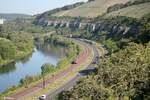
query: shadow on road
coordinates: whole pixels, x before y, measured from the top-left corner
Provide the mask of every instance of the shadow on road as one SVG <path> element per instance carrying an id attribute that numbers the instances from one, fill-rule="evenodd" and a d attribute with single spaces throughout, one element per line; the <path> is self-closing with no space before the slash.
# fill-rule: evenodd
<path id="1" fill-rule="evenodd" d="M 81 76 L 85 76 L 90 74 L 94 72 L 96 72 L 96 68 L 90 68 L 83 70 L 79 71 L 79 73 Z"/>

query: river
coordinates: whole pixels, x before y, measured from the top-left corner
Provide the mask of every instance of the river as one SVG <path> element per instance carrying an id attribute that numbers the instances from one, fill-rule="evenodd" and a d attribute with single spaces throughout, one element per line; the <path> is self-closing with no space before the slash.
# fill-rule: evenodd
<path id="1" fill-rule="evenodd" d="M 0 68 L 0 92 L 2 92 L 6 90 L 8 88 L 14 85 L 18 85 L 20 80 L 21 79 L 28 75 L 37 75 L 41 73 L 41 66 L 45 63 L 49 63 L 56 66 L 58 62 L 61 58 L 65 56 L 66 52 L 66 51 L 65 47 L 60 46 L 48 43 L 36 43 L 36 45 L 32 54 L 25 58 L 17 61 L 13 63 L 7 65 Z"/>

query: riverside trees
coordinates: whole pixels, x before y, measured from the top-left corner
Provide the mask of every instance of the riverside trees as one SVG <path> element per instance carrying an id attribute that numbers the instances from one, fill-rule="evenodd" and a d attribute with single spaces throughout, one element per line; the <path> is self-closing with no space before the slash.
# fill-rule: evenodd
<path id="1" fill-rule="evenodd" d="M 13 43 L 12 44 L 10 40 L 0 38 L 0 63 L 1 63 L 6 60 L 13 59 L 15 57 L 16 53 L 16 52 L 15 49 L 16 51 L 16 47 Z"/>
<path id="2" fill-rule="evenodd" d="M 2 65 L 10 62 L 16 59 L 21 58 L 27 55 L 32 52 L 33 45 L 33 41 L 31 37 L 27 34 L 23 33 L 18 34 L 20 33 L 16 33 L 12 34 L 9 34 L 6 40 L 6 38 L 0 38 L 0 65 Z"/>

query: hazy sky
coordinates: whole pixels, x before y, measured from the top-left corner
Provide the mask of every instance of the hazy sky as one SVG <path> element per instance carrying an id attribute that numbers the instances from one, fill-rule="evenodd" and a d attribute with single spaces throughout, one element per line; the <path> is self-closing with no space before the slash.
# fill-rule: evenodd
<path id="1" fill-rule="evenodd" d="M 43 13 L 42 12 L 53 9 L 59 7 L 61 7 L 65 5 L 70 4 L 81 1 L 88 1 L 86 0 L 0 0 L 0 13 L 19 13 L 30 14 L 34 15 L 33 14 Z"/>

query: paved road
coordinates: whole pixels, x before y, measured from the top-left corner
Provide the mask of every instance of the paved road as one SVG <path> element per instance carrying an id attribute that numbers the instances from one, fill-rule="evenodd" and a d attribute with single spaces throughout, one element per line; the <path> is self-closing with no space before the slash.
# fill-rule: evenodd
<path id="1" fill-rule="evenodd" d="M 47 95 L 47 99 L 45 100 L 53 100 L 56 96 L 58 94 L 65 90 L 69 90 L 71 88 L 76 85 L 77 81 L 79 81 L 80 78 L 85 75 L 84 73 L 82 74 L 83 73 L 79 74 L 81 73 L 78 74 L 71 80 L 63 86 L 59 88 L 54 91 L 50 91 Z M 87 66 L 85 70 L 88 70 L 93 69 L 93 63 L 92 65 L 93 61 L 95 64 L 98 60 L 97 56 L 99 56 L 97 49 L 95 45 L 87 44 L 91 46 L 92 46 L 94 54 L 93 60 L 91 64 Z M 80 41 L 79 38 L 78 41 Z"/>

